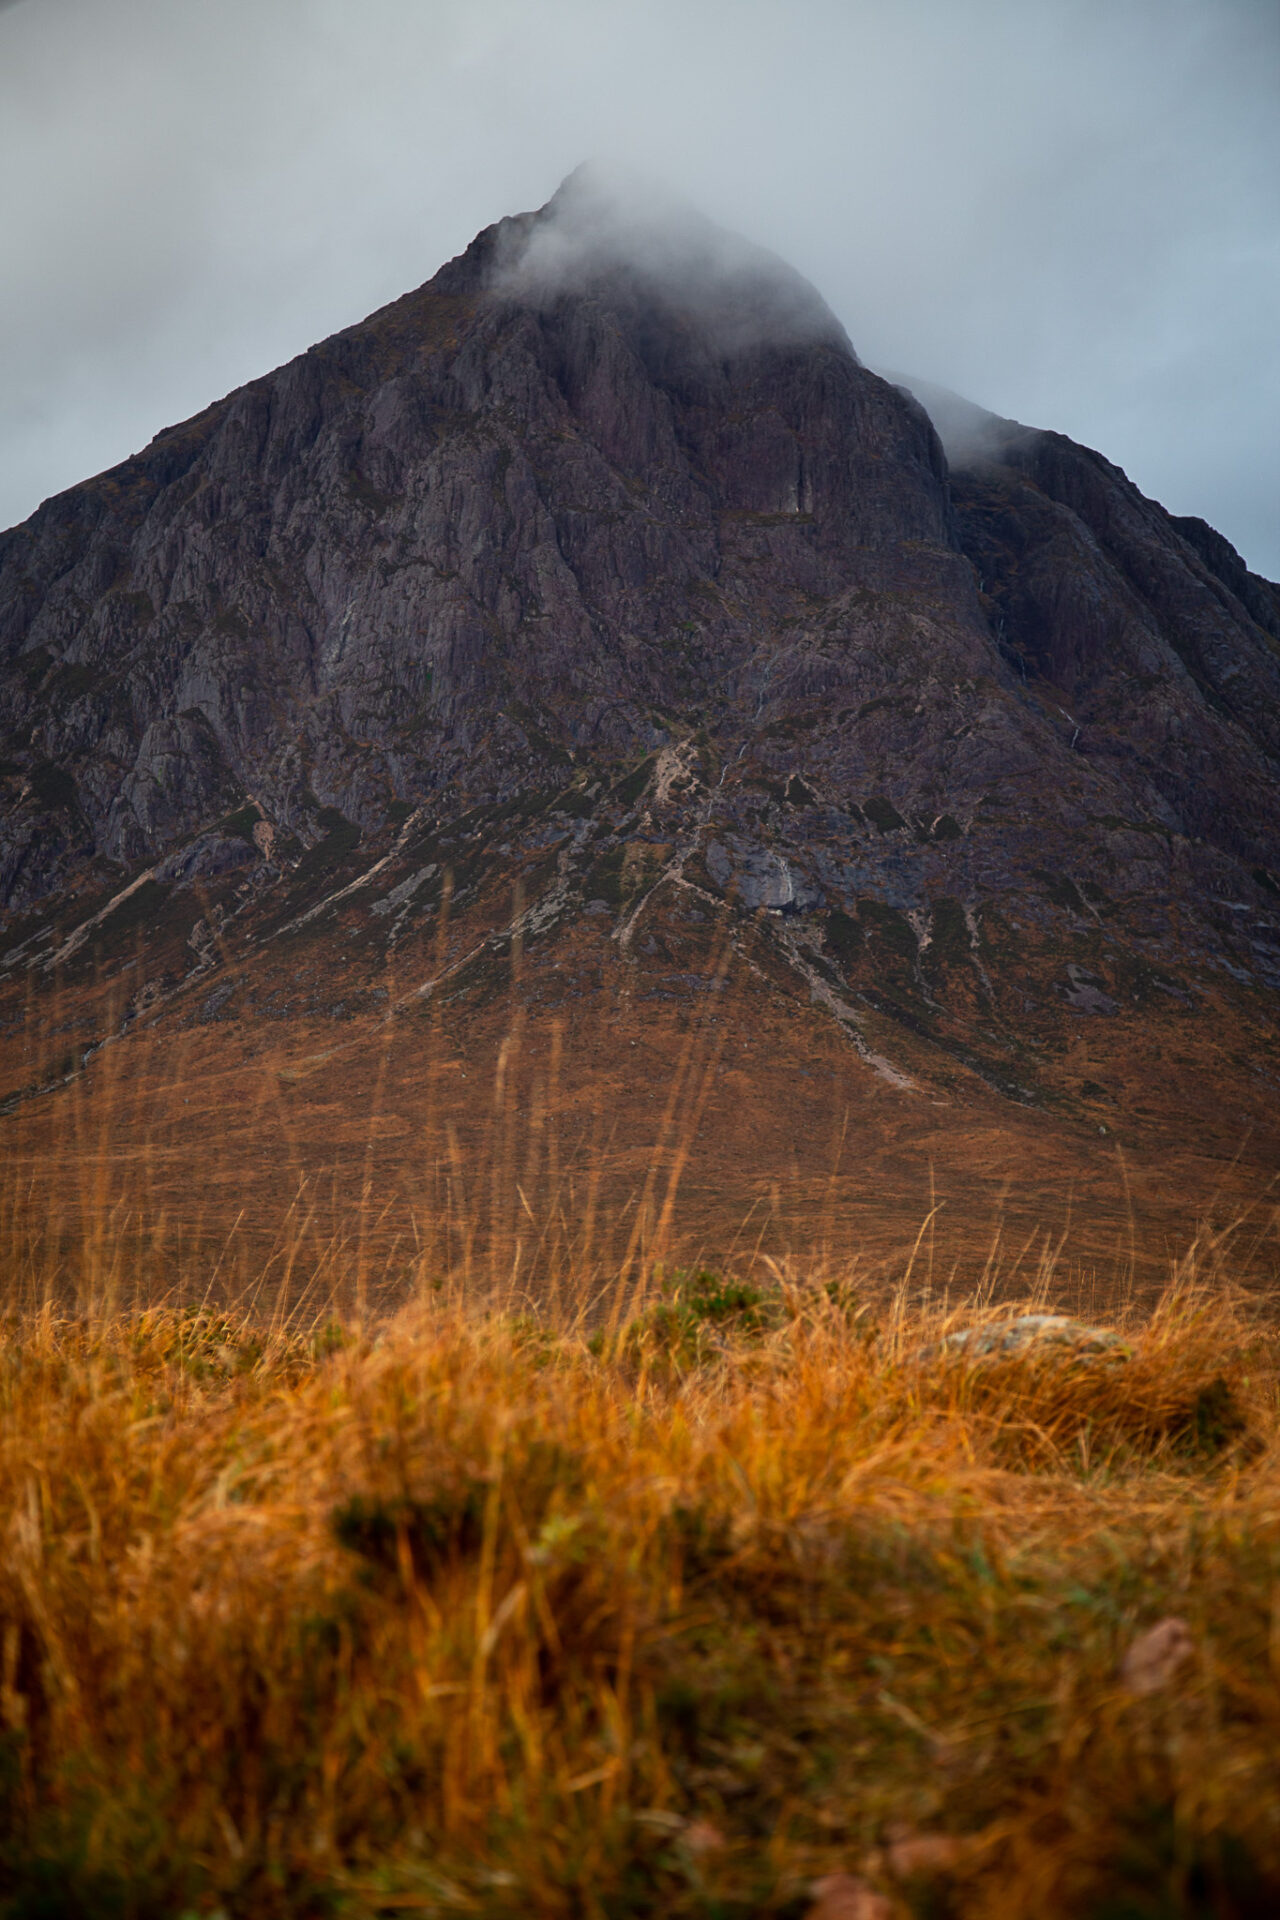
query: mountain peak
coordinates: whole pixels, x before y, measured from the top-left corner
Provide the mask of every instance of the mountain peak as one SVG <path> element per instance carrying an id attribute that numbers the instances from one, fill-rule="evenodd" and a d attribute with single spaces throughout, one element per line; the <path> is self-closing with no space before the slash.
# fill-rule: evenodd
<path id="1" fill-rule="evenodd" d="M 590 160 L 575 168 L 539 210 L 506 218 L 481 232 L 464 254 L 440 271 L 432 284 L 442 292 L 491 295 L 540 308 L 574 296 L 591 297 L 613 306 L 661 308 L 671 317 L 693 324 L 719 350 L 737 352 L 760 346 L 792 346 L 826 342 L 852 353 L 844 329 L 812 284 L 774 253 L 719 225 L 662 182 L 613 161 Z"/>

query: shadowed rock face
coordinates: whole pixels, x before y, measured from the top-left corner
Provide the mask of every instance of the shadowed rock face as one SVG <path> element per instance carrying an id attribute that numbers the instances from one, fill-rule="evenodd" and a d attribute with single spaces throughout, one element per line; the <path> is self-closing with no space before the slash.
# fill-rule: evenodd
<path id="1" fill-rule="evenodd" d="M 394 942 L 431 918 L 434 875 L 459 847 L 495 868 L 543 853 L 544 927 L 607 912 L 621 958 L 641 949 L 642 917 L 667 892 L 773 917 L 779 965 L 863 1047 L 859 1009 L 880 1008 L 974 1066 L 977 1025 L 1015 1030 L 1027 960 L 1006 937 L 1012 925 L 1044 955 L 1071 936 L 1040 982 L 1062 1021 L 1115 1012 L 1119 980 L 1187 967 L 1266 991 L 1280 971 L 1280 595 L 1203 522 L 1172 519 L 1103 458 L 1064 439 L 965 409 L 948 458 L 922 404 L 862 366 L 819 296 L 784 265 L 685 214 L 619 203 L 577 175 L 542 212 L 498 223 L 422 288 L 161 436 L 135 458 L 51 501 L 0 540 L 0 724 L 4 737 L 0 900 L 12 916 L 69 901 L 57 935 L 13 948 L 10 966 L 44 965 L 89 890 L 98 902 L 152 867 L 155 887 L 226 886 L 249 941 L 323 872 L 370 904 L 377 938 Z M 986 1065 L 988 1084 L 1029 1099 L 1023 1069 Z M 207 936 L 188 943 L 202 975 L 212 964 Z"/>
<path id="2" fill-rule="evenodd" d="M 1279 662 L 1280 592 L 1250 575 L 1228 543 L 1201 522 L 1176 521 L 1141 495 L 1110 462 L 1058 435 L 1017 429 L 1001 433 L 990 454 L 959 468 L 952 477 L 960 542 L 979 570 L 1000 652 L 1028 678 L 1046 681 L 1066 695 L 1079 730 L 1076 748 L 1121 781 L 1152 819 L 1249 859 L 1267 860 L 1275 843 L 1276 754 L 1280 747 Z"/>

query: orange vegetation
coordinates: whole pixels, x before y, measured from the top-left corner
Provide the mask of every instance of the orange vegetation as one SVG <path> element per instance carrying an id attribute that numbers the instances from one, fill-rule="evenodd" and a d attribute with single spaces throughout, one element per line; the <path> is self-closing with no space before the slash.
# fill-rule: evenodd
<path id="1" fill-rule="evenodd" d="M 425 1264 L 398 1316 L 361 1322 L 195 1308 L 13 1312 L 0 1351 L 0 1643 L 3 1647 L 0 1913 L 95 1915 L 802 1915 L 810 1911 L 992 1916 L 1261 1915 L 1280 1886 L 1280 1418 L 1280 1345 L 1256 1307 L 1199 1289 L 1191 1272 L 1100 1354 L 1036 1344 L 1019 1357 L 939 1344 L 958 1318 L 921 1303 L 913 1283 L 857 1294 L 842 1276 L 775 1272 L 771 1284 L 637 1270 L 606 1310 L 524 1312 L 436 1292 Z M 1008 1314 L 971 1306 L 963 1324 Z"/>

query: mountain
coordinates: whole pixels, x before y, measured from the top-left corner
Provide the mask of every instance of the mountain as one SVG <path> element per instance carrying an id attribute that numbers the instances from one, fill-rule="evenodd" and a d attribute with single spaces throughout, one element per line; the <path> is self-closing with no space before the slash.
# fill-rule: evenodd
<path id="1" fill-rule="evenodd" d="M 1191 1217 L 1229 1165 L 1263 1170 L 1274 1150 L 1280 933 L 1280 595 L 1203 522 L 1171 517 L 1098 453 L 866 369 L 818 294 L 781 262 L 672 205 L 581 171 L 539 212 L 497 222 L 418 290 L 163 434 L 134 459 L 50 501 L 0 540 L 0 894 L 6 922 L 0 996 L 14 1124 L 89 1073 L 106 1039 L 200 1045 L 206 1076 L 294 1053 L 341 1082 L 302 1158 L 342 1160 L 349 1102 L 391 1027 L 431 1009 L 454 1088 L 519 1020 L 575 1036 L 564 1099 L 589 1134 L 603 1099 L 629 1176 L 656 1144 L 690 1020 L 709 1043 L 692 1179 L 730 1211 L 782 1181 L 803 1213 L 849 1115 L 869 1184 L 849 1217 L 866 1218 L 896 1182 L 906 1217 L 940 1164 L 971 1194 L 1016 1163 L 1042 1202 L 1075 1182 L 1112 1207 L 1117 1138 Z M 401 1117 L 417 1112 L 412 1048 L 396 1045 Z M 33 1039 L 56 993 L 74 1044 Z"/>

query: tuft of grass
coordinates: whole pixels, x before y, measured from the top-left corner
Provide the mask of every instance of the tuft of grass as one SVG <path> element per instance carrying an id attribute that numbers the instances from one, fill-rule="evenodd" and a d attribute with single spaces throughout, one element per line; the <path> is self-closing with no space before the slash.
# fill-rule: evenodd
<path id="1" fill-rule="evenodd" d="M 1103 1359 L 1056 1348 L 974 1357 L 945 1337 L 998 1311 L 910 1309 L 899 1294 L 870 1304 L 839 1283 L 750 1286 L 705 1268 L 675 1278 L 606 1339 L 584 1324 L 474 1309 L 435 1294 L 381 1323 L 284 1328 L 209 1308 L 92 1315 L 10 1314 L 0 1336 L 0 1916 L 354 1915 L 800 1916 L 813 1880 L 838 1871 L 868 1876 L 904 1916 L 1248 1916 L 1272 1911 L 1279 1882 L 1280 1335 L 1255 1309 L 1184 1285 L 1123 1326 L 1125 1352 Z M 1126 1692 L 1120 1662 L 1136 1635 L 1171 1614 L 1188 1623 L 1195 1654 L 1162 1688 Z M 955 1844 L 907 1870 L 903 1830 Z"/>
<path id="2" fill-rule="evenodd" d="M 706 1267 L 687 1274 L 678 1274 L 663 1284 L 657 1301 L 630 1321 L 624 1331 L 623 1347 L 651 1362 L 661 1359 L 680 1367 L 700 1365 L 725 1349 L 726 1341 L 758 1335 L 779 1323 L 786 1313 L 782 1296 L 753 1283 L 726 1277 Z M 594 1351 L 604 1350 L 604 1335 L 595 1336 Z"/>

